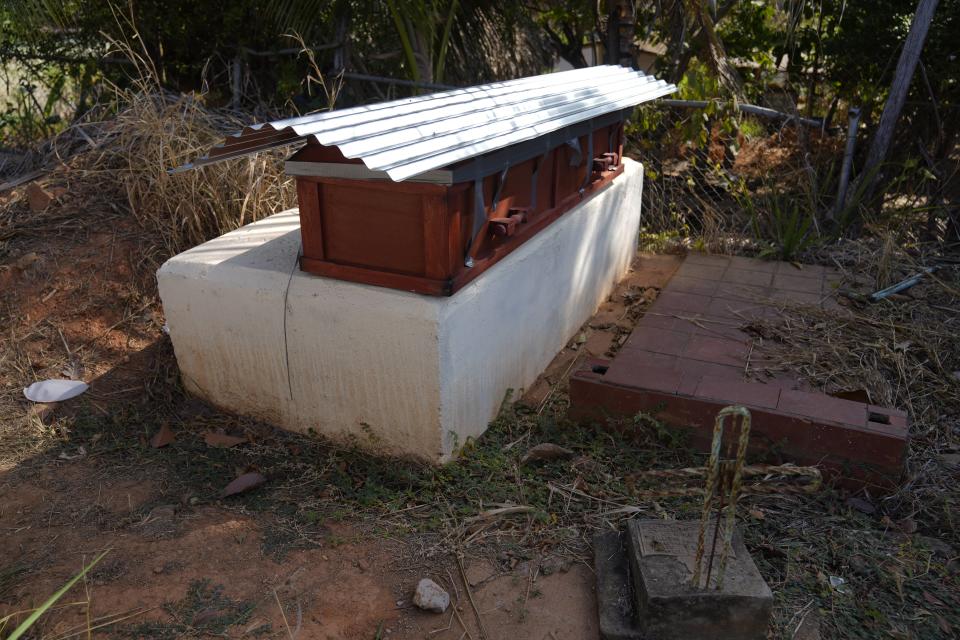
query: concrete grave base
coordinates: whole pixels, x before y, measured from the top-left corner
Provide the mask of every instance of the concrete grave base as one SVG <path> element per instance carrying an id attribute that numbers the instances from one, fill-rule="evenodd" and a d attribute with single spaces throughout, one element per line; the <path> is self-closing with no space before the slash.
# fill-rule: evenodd
<path id="1" fill-rule="evenodd" d="M 713 640 L 761 640 L 766 637 L 772 611 L 772 594 L 742 542 L 739 531 L 735 530 L 722 588 L 716 589 L 715 574 L 711 579 L 712 589 L 695 588 L 691 585 L 699 526 L 698 521 L 629 520 L 625 534 L 615 531 L 598 534 L 593 541 L 597 586 L 597 598 L 600 633 L 602 640 L 687 640 L 693 638 L 709 638 Z"/>
<path id="2" fill-rule="evenodd" d="M 625 158 L 625 171 L 609 187 L 577 206 L 451 297 L 433 297 L 310 275 L 297 269 L 300 240 L 297 210 L 283 212 L 244 227 L 171 258 L 158 272 L 159 288 L 178 363 L 187 389 L 218 407 L 300 432 L 314 432 L 389 454 L 409 455 L 438 463 L 449 459 L 468 438 L 480 435 L 495 416 L 508 390 L 527 388 L 604 299 L 627 270 L 636 249 L 643 172 L 640 164 Z"/>
<path id="3" fill-rule="evenodd" d="M 701 637 L 719 640 L 762 640 L 766 635 L 772 610 L 772 594 L 746 549 L 738 530 L 734 531 L 733 541 L 721 589 L 715 589 L 716 566 L 709 590 L 691 586 L 699 527 L 696 521 L 674 522 L 659 520 L 629 520 L 627 528 L 627 545 L 631 574 L 636 595 L 638 621 L 644 633 L 659 640 L 682 640 Z M 712 540 L 713 529 L 711 525 L 706 540 Z"/>

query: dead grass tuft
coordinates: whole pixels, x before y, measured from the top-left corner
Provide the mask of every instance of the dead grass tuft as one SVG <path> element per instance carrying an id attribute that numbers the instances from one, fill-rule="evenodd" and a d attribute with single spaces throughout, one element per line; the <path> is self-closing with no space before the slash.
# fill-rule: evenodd
<path id="1" fill-rule="evenodd" d="M 782 318 L 762 323 L 761 330 L 776 357 L 775 370 L 798 372 L 812 385 L 827 392 L 864 392 L 872 404 L 906 410 L 911 421 L 908 465 L 904 481 L 897 493 L 885 499 L 885 509 L 894 517 L 910 517 L 922 523 L 926 529 L 958 542 L 960 535 L 953 514 L 957 508 L 956 471 L 944 462 L 944 455 L 958 449 L 960 434 L 960 341 L 956 340 L 960 324 L 960 289 L 956 267 L 947 266 L 906 293 L 873 304 L 856 302 L 838 312 L 805 305 L 784 305 Z M 843 280 L 837 285 L 840 291 L 852 295 L 872 292 L 875 286 L 887 286 L 939 261 L 936 256 L 910 255 L 892 245 L 888 238 L 871 242 L 857 242 L 830 251 L 834 263 L 842 270 Z"/>

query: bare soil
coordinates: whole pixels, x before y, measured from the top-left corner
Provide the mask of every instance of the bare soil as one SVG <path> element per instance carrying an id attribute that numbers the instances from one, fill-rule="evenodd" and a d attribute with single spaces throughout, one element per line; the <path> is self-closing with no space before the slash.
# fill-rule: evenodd
<path id="1" fill-rule="evenodd" d="M 288 524 L 266 512 L 250 510 L 229 501 L 210 501 L 175 492 L 178 484 L 167 467 L 123 464 L 98 448 L 75 445 L 70 436 L 79 419 L 75 401 L 58 405 L 30 405 L 19 391 L 24 384 L 49 377 L 75 377 L 91 383 L 83 401 L 103 416 L 126 415 L 131 407 L 150 412 L 175 377 L 159 304 L 142 266 L 137 226 L 110 218 L 97 225 L 17 239 L 0 256 L 3 338 L 3 419 L 10 422 L 0 462 L 0 538 L 0 616 L 38 606 L 104 549 L 109 553 L 60 604 L 40 620 L 38 636 L 62 638 L 94 633 L 120 637 L 249 636 L 316 638 L 462 638 L 466 627 L 470 637 L 532 639 L 592 638 L 597 635 L 592 569 L 585 562 L 552 556 L 472 556 L 423 559 L 415 539 L 376 537 L 362 520 L 324 521 L 307 541 L 282 535 Z M 633 324 L 621 294 L 637 284 L 629 280 L 569 344 L 524 399 L 540 409 L 583 357 L 612 355 Z M 450 590 L 454 606 L 443 615 L 421 612 L 410 601 L 417 580 L 428 575 Z M 130 446 L 147 448 L 150 432 L 146 428 Z"/>

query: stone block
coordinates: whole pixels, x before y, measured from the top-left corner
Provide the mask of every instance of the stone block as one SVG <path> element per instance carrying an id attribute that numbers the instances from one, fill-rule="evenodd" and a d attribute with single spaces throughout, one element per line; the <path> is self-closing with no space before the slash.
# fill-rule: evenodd
<path id="1" fill-rule="evenodd" d="M 699 588 L 692 585 L 699 521 L 629 520 L 627 528 L 627 552 L 636 600 L 638 626 L 643 636 L 658 640 L 687 640 L 691 638 L 710 638 L 714 640 L 762 640 L 766 635 L 772 609 L 772 594 L 743 544 L 739 531 L 735 530 L 722 586 L 718 590 L 715 585 L 716 569 L 714 565 L 710 588 Z M 713 532 L 711 526 L 707 536 L 707 549 Z"/>
<path id="2" fill-rule="evenodd" d="M 434 297 L 317 276 L 297 269 L 301 230 L 296 209 L 270 216 L 171 258 L 158 272 L 159 291 L 185 388 L 218 407 L 298 432 L 313 432 L 387 454 L 406 455 L 434 462 L 447 461 L 469 438 L 479 436 L 498 412 L 507 391 L 528 388 L 625 275 L 636 252 L 643 172 L 640 164 L 624 158 L 624 172 L 612 184 L 576 206 L 451 297 Z"/>

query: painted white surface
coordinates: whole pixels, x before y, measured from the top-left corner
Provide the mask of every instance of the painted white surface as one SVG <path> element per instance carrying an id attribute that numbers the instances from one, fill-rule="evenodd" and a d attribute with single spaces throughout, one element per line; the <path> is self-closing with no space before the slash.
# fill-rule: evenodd
<path id="1" fill-rule="evenodd" d="M 316 276 L 295 268 L 300 241 L 297 210 L 279 213 L 173 257 L 158 271 L 159 289 L 177 358 L 187 389 L 215 405 L 299 432 L 315 431 L 337 440 L 354 442 L 386 453 L 405 454 L 436 462 L 447 460 L 467 438 L 479 436 L 495 416 L 508 390 L 528 387 L 625 274 L 634 255 L 639 224 L 642 166 L 627 159 L 624 173 L 605 190 L 570 211 L 453 296 L 432 297 Z"/>

